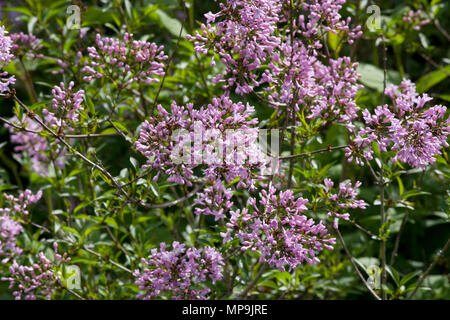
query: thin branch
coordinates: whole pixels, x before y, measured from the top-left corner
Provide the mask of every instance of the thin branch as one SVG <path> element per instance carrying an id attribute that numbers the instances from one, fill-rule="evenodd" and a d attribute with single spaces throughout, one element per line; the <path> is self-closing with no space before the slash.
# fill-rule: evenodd
<path id="1" fill-rule="evenodd" d="M 437 18 L 431 17 L 431 16 L 427 11 L 426 14 L 430 20 L 431 19 L 433 22 L 433 23 L 439 32 L 445 37 L 448 42 L 450 42 L 450 36 L 442 27 L 439 22 Z"/>
<path id="2" fill-rule="evenodd" d="M 294 162 L 295 158 L 292 158 L 290 159 L 288 177 L 287 186 L 288 190 L 290 188 L 292 183 L 292 179 L 295 161 Z M 293 127 L 292 126 L 291 131 L 290 152 L 292 156 L 294 154 L 295 144 L 295 128 Z"/>
<path id="3" fill-rule="evenodd" d="M 159 87 L 155 97 L 151 112 L 151 115 L 153 115 L 155 107 L 156 107 L 160 93 L 164 85 L 165 79 L 168 73 L 171 63 L 178 48 L 182 37 L 183 32 L 187 14 L 186 13 L 186 7 L 184 1 L 182 1 L 184 13 L 184 18 L 182 22 L 178 37 L 176 44 L 176 45 L 169 58 L 167 62 L 166 67 L 164 73 L 163 79 L 162 79 Z"/>
<path id="4" fill-rule="evenodd" d="M 74 291 L 64 286 L 62 286 L 62 290 L 63 289 L 67 291 L 76 297 L 81 300 L 87 300 L 84 298 L 80 295 Z"/>
<path id="5" fill-rule="evenodd" d="M 24 71 L 25 75 L 25 81 L 24 81 L 33 103 L 35 103 L 39 100 L 38 99 L 34 86 L 33 82 L 31 78 L 31 75 L 25 66 L 25 65 L 21 56 L 19 59 L 20 64 Z"/>
<path id="6" fill-rule="evenodd" d="M 381 285 L 382 285 L 381 289 L 383 300 L 387 299 L 386 293 L 383 288 L 387 281 L 386 264 L 386 239 L 384 234 L 381 239 L 381 266 L 382 270 L 381 275 Z M 384 226 L 387 220 L 384 204 L 385 200 L 384 195 L 384 190 L 383 171 L 381 171 L 380 176 L 379 184 L 380 192 L 380 209 L 381 223 L 381 227 L 384 231 Z"/>
<path id="7" fill-rule="evenodd" d="M 284 156 L 278 158 L 281 160 L 287 160 L 296 158 L 300 157 L 304 157 L 309 156 L 313 154 L 329 151 L 335 151 L 333 150 L 343 149 L 347 147 L 348 147 L 348 145 L 344 145 L 342 146 L 333 146 L 335 147 L 330 146 L 326 148 L 315 150 L 316 151 L 307 152 L 299 154 Z"/>
<path id="8" fill-rule="evenodd" d="M 371 238 L 376 240 L 380 240 L 380 238 L 376 235 L 374 234 L 370 231 L 366 229 L 357 223 L 353 220 L 346 220 L 358 229 L 363 232 L 370 236 Z"/>
<path id="9" fill-rule="evenodd" d="M 63 137 L 57 134 L 50 128 L 35 114 L 15 95 L 15 92 L 12 93 L 12 98 L 26 111 L 29 116 L 38 122 L 41 126 L 43 128 L 48 132 L 55 138 L 61 142 L 70 152 L 82 159 L 86 163 L 102 172 L 111 182 L 111 184 L 122 192 L 123 196 L 124 194 L 127 199 L 130 199 L 129 195 L 123 189 L 114 178 L 106 169 L 90 160 L 78 151 L 73 148 Z"/>
<path id="10" fill-rule="evenodd" d="M 99 134 L 92 133 L 94 134 L 74 134 L 62 135 L 62 137 L 67 138 L 71 138 L 69 139 L 76 138 L 96 138 L 109 137 L 113 137 L 120 136 L 120 133 Z"/>
<path id="11" fill-rule="evenodd" d="M 173 201 L 164 203 L 156 204 L 150 204 L 141 202 L 140 205 L 147 209 L 160 208 L 166 208 L 171 207 L 183 202 L 197 194 L 197 193 L 204 185 L 204 183 L 200 183 L 190 192 L 183 197 L 177 199 Z"/>
<path id="12" fill-rule="evenodd" d="M 248 294 L 253 288 L 257 283 L 265 271 L 268 265 L 264 264 L 262 265 L 261 265 L 257 274 L 256 275 L 240 295 L 240 298 L 245 298 Z"/>
<path id="13" fill-rule="evenodd" d="M 373 168 L 368 160 L 366 158 L 366 162 L 370 170 L 370 171 L 374 178 L 376 183 L 377 183 L 377 182 L 379 179 Z"/>
<path id="14" fill-rule="evenodd" d="M 369 285 L 362 274 L 361 273 L 353 260 L 353 258 L 345 244 L 345 243 L 342 236 L 340 232 L 336 227 L 335 230 L 347 256 L 358 275 L 365 286 L 369 291 L 377 300 L 381 300 L 381 299 Z"/>
<path id="15" fill-rule="evenodd" d="M 425 279 L 429 274 L 436 264 L 441 256 L 443 256 L 443 255 L 450 245 L 450 238 L 449 238 L 444 246 L 438 253 L 433 261 L 430 265 L 425 272 L 420 275 L 419 280 L 416 287 L 413 292 L 409 295 L 407 299 L 412 299 L 419 289 L 423 283 Z"/>
<path id="16" fill-rule="evenodd" d="M 125 255 L 126 256 L 130 255 L 129 254 L 127 251 L 121 244 L 114 235 L 109 227 L 105 222 L 104 225 L 108 234 L 116 245 Z"/>
<path id="17" fill-rule="evenodd" d="M 448 76 L 450 76 L 450 73 L 445 70 L 447 69 L 445 69 L 438 64 L 429 57 L 426 55 L 420 52 L 418 53 L 428 62 L 436 68 L 443 72 Z"/>
<path id="18" fill-rule="evenodd" d="M 400 240 L 402 233 L 406 224 L 406 221 L 409 214 L 408 210 L 404 215 L 402 219 L 401 225 L 398 233 L 397 234 L 395 241 L 394 248 L 391 255 L 390 265 L 392 266 L 394 263 L 397 256 Z"/>
<path id="19" fill-rule="evenodd" d="M 133 272 L 129 269 L 122 265 L 114 261 L 109 258 L 105 258 L 101 256 L 102 255 L 90 249 L 85 245 L 83 245 L 83 249 L 88 252 L 94 255 L 103 260 L 105 260 L 111 264 L 114 265 L 122 270 L 132 274 Z"/>
<path id="20" fill-rule="evenodd" d="M 97 134 L 93 133 L 91 134 L 72 134 L 60 135 L 60 137 L 72 139 L 73 138 L 94 138 L 109 137 L 120 136 L 120 134 L 118 133 L 102 134 Z M 23 127 L 20 126 L 2 117 L 0 117 L 0 121 L 12 127 L 21 131 L 37 134 L 41 134 L 41 131 L 33 130 Z"/>
<path id="21" fill-rule="evenodd" d="M 110 264 L 111 264 L 129 273 L 133 273 L 131 270 L 114 261 L 109 258 L 106 259 Z M 96 256 L 101 259 L 105 260 L 100 254 L 89 248 L 85 245 L 81 247 L 86 251 Z M 41 229 L 50 234 L 54 233 L 47 228 L 38 224 L 33 223 L 31 224 Z M 74 245 L 78 244 L 69 238 L 64 239 Z M 60 229 L 61 233 L 62 231 L 65 237 L 66 235 L 63 230 L 64 229 Z"/>
<path id="22" fill-rule="evenodd" d="M 383 287 L 387 284 L 386 255 L 386 239 L 383 234 L 381 241 L 381 268 L 382 266 L 381 275 L 381 291 L 383 300 L 387 300 L 387 295 Z M 387 215 L 385 211 L 384 202 L 384 189 L 385 185 L 383 175 L 383 165 L 382 163 L 379 176 L 380 198 L 380 208 L 381 224 L 381 228 L 383 228 L 387 220 Z M 382 104 L 384 104 L 386 87 L 387 87 L 387 49 L 384 34 L 382 35 L 383 55 L 383 83 Z"/>

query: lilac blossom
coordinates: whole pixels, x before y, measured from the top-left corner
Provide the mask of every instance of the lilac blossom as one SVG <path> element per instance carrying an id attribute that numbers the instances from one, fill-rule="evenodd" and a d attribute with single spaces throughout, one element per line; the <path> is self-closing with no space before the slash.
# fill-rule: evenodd
<path id="1" fill-rule="evenodd" d="M 342 182 L 339 185 L 339 189 L 338 193 L 331 193 L 334 183 L 328 178 L 324 179 L 325 191 L 325 198 L 327 207 L 329 211 L 327 216 L 345 220 L 349 220 L 350 214 L 346 211 L 349 209 L 353 209 L 357 208 L 366 209 L 367 204 L 365 201 L 356 199 L 357 195 L 358 195 L 357 190 L 361 185 L 361 182 L 357 181 L 355 184 Z M 337 228 L 337 219 L 334 222 L 334 227 Z"/>
<path id="2" fill-rule="evenodd" d="M 227 76 L 224 80 L 220 75 L 215 81 L 225 81 L 225 88 L 236 84 L 236 93 L 241 94 L 252 92 L 252 88 L 247 82 L 240 79 L 240 77 L 246 77 L 257 85 L 256 75 L 253 73 L 268 59 L 280 42 L 279 38 L 274 35 L 277 28 L 277 24 L 280 20 L 281 2 L 274 0 L 260 0 L 252 1 L 229 0 L 220 4 L 221 12 L 214 14 L 210 13 L 206 14 L 207 25 L 201 25 L 202 34 L 197 32 L 195 37 L 188 36 L 188 39 L 195 40 L 195 50 L 206 55 L 211 50 L 219 54 L 220 58 L 227 68 Z M 210 24 L 222 18 L 214 27 Z"/>
<path id="3" fill-rule="evenodd" d="M 16 198 L 14 195 L 4 194 L 5 202 L 4 208 L 0 208 L 0 258 L 2 263 L 6 263 L 15 255 L 21 254 L 22 249 L 16 246 L 16 237 L 21 233 L 23 229 L 18 219 L 27 219 L 29 215 L 29 206 L 38 202 L 42 196 L 42 191 L 40 190 L 34 195 L 31 190 L 27 189 L 23 191 Z"/>
<path id="4" fill-rule="evenodd" d="M 163 51 L 163 46 L 157 46 L 156 44 L 138 40 L 134 40 L 132 34 L 125 33 L 122 39 L 103 37 L 98 33 L 96 37 L 96 47 L 88 47 L 88 58 L 85 65 L 81 70 L 87 75 L 83 78 L 86 82 L 97 78 L 101 78 L 105 76 L 116 81 L 120 79 L 126 87 L 134 82 L 141 82 L 147 84 L 160 81 L 158 77 L 164 76 L 164 62 L 167 58 Z"/>
<path id="5" fill-rule="evenodd" d="M 48 111 L 47 109 L 43 109 L 43 114 L 46 121 L 49 126 L 57 128 L 57 132 L 64 132 L 64 128 L 71 132 L 74 130 L 73 125 L 79 121 L 79 112 L 83 110 L 82 103 L 83 102 L 84 90 L 81 90 L 74 92 L 74 83 L 72 80 L 67 87 L 61 81 L 60 86 L 54 86 L 52 93 L 53 97 L 52 102 L 53 112 Z"/>
<path id="6" fill-rule="evenodd" d="M 205 247 L 201 249 L 187 248 L 185 244 L 181 244 L 177 242 L 172 242 L 172 250 L 168 251 L 165 243 L 160 243 L 160 249 L 152 249 L 150 256 L 146 259 L 142 259 L 142 263 L 146 266 L 143 270 L 135 270 L 133 275 L 137 278 L 135 282 L 139 287 L 142 292 L 137 295 L 137 298 L 147 300 L 158 297 L 166 297 L 170 299 L 199 299 L 203 300 L 208 299 L 208 295 L 211 290 L 203 285 L 210 281 L 214 284 L 217 281 L 223 278 L 222 271 L 224 263 L 222 255 L 212 247 Z"/>
<path id="7" fill-rule="evenodd" d="M 41 125 L 35 120 L 26 116 L 20 121 L 15 116 L 8 121 L 25 128 L 27 130 L 20 130 L 6 124 L 4 125 L 9 129 L 11 142 L 16 145 L 13 150 L 23 157 L 28 156 L 31 161 L 31 170 L 43 176 L 47 176 L 49 172 L 49 165 L 53 162 L 58 168 L 64 168 L 65 164 L 65 157 L 67 153 L 63 147 L 54 142 L 52 143 L 48 142 L 47 139 L 39 134 L 42 129 Z"/>
<path id="8" fill-rule="evenodd" d="M 226 224 L 228 231 L 221 233 L 225 244 L 235 238 L 239 238 L 241 251 L 257 251 L 260 255 L 259 261 L 267 263 L 272 267 L 276 267 L 282 270 L 293 270 L 304 262 L 311 264 L 319 262 L 317 254 L 324 249 L 332 250 L 336 240 L 330 236 L 322 222 L 315 224 L 314 220 L 304 215 L 308 200 L 303 198 L 295 198 L 291 190 L 279 191 L 271 185 L 267 190 L 263 190 L 260 194 L 260 199 L 250 198 L 247 207 L 241 210 L 231 211 L 231 216 Z"/>
<path id="9" fill-rule="evenodd" d="M 4 208 L 0 208 L 0 214 L 5 214 L 17 216 L 28 216 L 29 214 L 28 208 L 29 206 L 38 202 L 42 196 L 42 191 L 40 190 L 34 195 L 31 190 L 27 189 L 24 191 L 20 192 L 19 196 L 17 197 L 7 194 L 3 194 L 8 204 L 8 206 Z"/>
<path id="10" fill-rule="evenodd" d="M 0 26 L 0 93 L 7 92 L 9 91 L 9 86 L 15 84 L 15 76 L 8 76 L 8 72 L 1 70 L 10 63 L 13 58 L 13 54 L 11 53 L 12 41 L 6 30 L 4 26 Z"/>
<path id="11" fill-rule="evenodd" d="M 207 164 L 204 174 L 206 179 L 213 181 L 224 178 L 228 182 L 240 177 L 239 185 L 251 187 L 253 183 L 252 170 L 261 167 L 265 159 L 256 142 L 257 136 L 257 130 L 253 127 L 258 121 L 249 117 L 255 109 L 251 106 L 240 103 L 233 103 L 231 99 L 225 96 L 213 99 L 211 104 L 198 110 L 194 109 L 193 105 L 179 106 L 174 102 L 171 106 L 171 111 L 166 111 L 162 106 L 158 106 L 159 115 L 146 120 L 142 125 L 136 147 L 148 159 L 143 168 L 151 168 L 157 171 L 154 180 L 158 179 L 161 173 L 168 175 L 168 181 L 190 186 L 194 168 L 203 164 Z"/>
<path id="12" fill-rule="evenodd" d="M 237 94 L 248 94 L 260 87 L 262 91 L 256 94 L 260 97 L 265 97 L 272 107 L 293 106 L 288 110 L 291 118 L 294 112 L 306 107 L 309 118 L 324 118 L 350 124 L 358 109 L 354 101 L 356 93 L 360 87 L 356 82 L 359 76 L 355 71 L 356 65 L 347 57 L 336 59 L 328 58 L 328 67 L 319 58 L 323 47 L 321 34 L 325 32 L 340 33 L 349 44 L 362 34 L 359 26 L 352 28 L 349 19 L 343 20 L 339 12 L 345 1 L 331 1 L 325 0 L 305 2 L 292 2 L 300 16 L 292 18 L 286 2 L 269 0 L 250 1 L 246 0 L 229 0 L 220 5 L 221 11 L 214 14 L 210 12 L 205 15 L 207 22 L 201 26 L 202 31 L 187 37 L 194 42 L 195 50 L 203 54 L 213 53 L 218 55 L 226 68 L 225 74 L 219 74 L 214 81 L 223 84 L 223 89 L 228 90 L 234 89 Z M 291 22 L 285 35 L 278 32 L 277 24 Z"/>
<path id="13" fill-rule="evenodd" d="M 424 18 L 421 10 L 413 11 L 415 10 L 410 10 L 404 14 L 402 18 L 403 21 L 405 22 L 414 29 L 414 30 L 419 31 L 423 25 L 430 23 L 429 19 Z"/>
<path id="14" fill-rule="evenodd" d="M 61 267 L 72 259 L 65 253 L 62 255 L 58 253 L 58 246 L 56 242 L 54 244 L 54 261 L 49 260 L 42 252 L 39 252 L 37 259 L 31 266 L 23 265 L 19 265 L 15 260 L 9 269 L 10 275 L 6 277 L 2 277 L 1 280 L 10 282 L 9 289 L 16 289 L 13 293 L 16 300 L 24 299 L 27 300 L 35 300 L 39 298 L 50 300 L 54 289 L 58 287 L 62 287 Z"/>
<path id="15" fill-rule="evenodd" d="M 9 214 L 5 214 L 4 212 L 0 212 L 0 262 L 3 264 L 7 263 L 13 256 L 21 254 L 23 250 L 17 246 L 17 236 L 21 233 L 23 229 L 21 225 L 18 221 L 11 218 Z"/>
<path id="16" fill-rule="evenodd" d="M 349 161 L 353 160 L 362 165 L 365 160 L 371 160 L 373 152 L 370 148 L 373 142 L 378 144 L 380 151 L 385 152 L 389 150 L 396 152 L 392 160 L 407 163 L 412 166 L 423 169 L 435 161 L 435 156 L 440 154 L 443 147 L 448 147 L 447 137 L 450 133 L 450 118 L 445 119 L 446 107 L 439 105 L 427 108 L 424 106 L 433 99 L 426 94 L 421 95 L 417 94 L 414 83 L 408 80 L 403 80 L 399 86 L 392 85 L 386 88 L 385 93 L 393 100 L 393 105 L 378 106 L 372 115 L 367 109 L 363 113 L 365 126 L 359 130 L 346 150 L 346 155 Z"/>
<path id="17" fill-rule="evenodd" d="M 11 51 L 13 55 L 20 58 L 26 56 L 32 59 L 35 58 L 43 58 L 43 55 L 38 53 L 43 47 L 42 41 L 32 34 L 25 34 L 22 32 L 18 33 L 11 33 L 10 37 L 12 41 Z"/>
<path id="18" fill-rule="evenodd" d="M 195 209 L 195 214 L 213 215 L 216 221 L 225 218 L 226 214 L 233 205 L 231 199 L 233 195 L 231 188 L 225 188 L 223 181 L 218 180 L 203 190 L 194 201 L 194 203 L 197 207 Z"/>

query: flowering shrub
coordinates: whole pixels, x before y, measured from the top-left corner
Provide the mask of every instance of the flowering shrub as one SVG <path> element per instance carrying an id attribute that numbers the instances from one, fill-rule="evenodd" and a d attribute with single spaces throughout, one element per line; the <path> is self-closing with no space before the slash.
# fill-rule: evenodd
<path id="1" fill-rule="evenodd" d="M 355 4 L 341 0 L 220 0 L 199 4 L 177 2 L 150 4 L 145 1 L 104 1 L 79 8 L 81 25 L 73 26 L 66 15 L 66 3 L 42 0 L 9 6 L 0 25 L 0 121 L 4 126 L 0 148 L 0 226 L 0 297 L 22 299 L 231 299 L 240 298 L 279 299 L 369 298 L 378 299 L 450 298 L 444 254 L 448 248 L 449 182 L 448 136 L 450 132 L 448 81 L 448 59 L 440 58 L 448 53 L 448 12 L 440 1 L 422 1 L 420 5 L 402 1 L 398 7 L 383 6 L 384 13 L 375 29 L 367 25 L 367 2 Z"/>
<path id="2" fill-rule="evenodd" d="M 249 198 L 250 211 L 246 208 L 241 210 L 232 211 L 230 220 L 226 225 L 230 230 L 222 235 L 225 243 L 230 241 L 232 233 L 239 239 L 242 251 L 260 251 L 260 261 L 265 262 L 284 271 L 286 265 L 292 270 L 305 261 L 311 264 L 320 262 L 316 255 L 325 248 L 332 250 L 335 239 L 329 236 L 325 227 L 322 223 L 314 224 L 314 220 L 303 215 L 308 201 L 302 198 L 295 199 L 291 190 L 281 191 L 277 196 L 275 188 L 271 186 L 268 191 L 264 190 L 260 193 L 259 207 L 255 198 Z"/>
<path id="3" fill-rule="evenodd" d="M 440 105 L 436 105 L 424 111 L 424 104 L 433 99 L 426 94 L 420 96 L 416 93 L 414 84 L 408 80 L 403 80 L 399 87 L 392 85 L 387 88 L 385 93 L 392 99 L 394 104 L 391 109 L 386 105 L 375 108 L 375 115 L 371 115 L 368 110 L 364 110 L 363 114 L 366 127 L 361 128 L 352 145 L 346 149 L 350 162 L 353 157 L 357 158 L 358 154 L 353 154 L 353 150 L 358 150 L 360 156 L 371 161 L 373 152 L 370 148 L 367 152 L 360 149 L 371 144 L 376 141 L 381 151 L 386 152 L 388 146 L 392 145 L 391 150 L 397 151 L 392 161 L 400 161 L 419 168 L 425 168 L 436 160 L 434 156 L 440 154 L 443 147 L 449 147 L 445 137 L 450 134 L 450 118 L 445 119 L 446 107 Z M 364 163 L 360 159 L 359 164 Z M 401 92 L 396 92 L 397 88 Z"/>
<path id="4" fill-rule="evenodd" d="M 220 253 L 210 246 L 203 249 L 190 248 L 186 249 L 184 244 L 173 242 L 173 251 L 166 251 L 166 243 L 161 243 L 159 253 L 157 249 L 152 249 L 151 255 L 149 256 L 148 260 L 142 259 L 142 263 L 149 266 L 141 272 L 137 270 L 132 274 L 137 278 L 136 283 L 143 292 L 138 295 L 137 298 L 148 299 L 160 296 L 165 292 L 170 293 L 170 298 L 175 299 L 207 299 L 207 295 L 211 290 L 207 287 L 203 289 L 194 289 L 198 284 L 198 282 L 204 282 L 209 278 L 213 283 L 223 278 L 222 272 L 223 258 Z"/>
<path id="5" fill-rule="evenodd" d="M 8 76 L 8 72 L 2 70 L 3 67 L 9 64 L 12 60 L 13 56 L 11 52 L 12 45 L 12 41 L 10 36 L 8 36 L 8 32 L 6 31 L 4 26 L 0 26 L 0 71 L 1 69 L 0 76 L 0 93 L 3 92 L 9 91 L 9 85 L 13 85 L 15 82 L 15 76 Z"/>

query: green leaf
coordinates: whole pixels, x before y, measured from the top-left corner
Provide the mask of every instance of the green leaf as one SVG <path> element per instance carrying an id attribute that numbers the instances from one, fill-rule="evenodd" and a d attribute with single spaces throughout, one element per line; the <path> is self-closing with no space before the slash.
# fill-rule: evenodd
<path id="1" fill-rule="evenodd" d="M 437 96 L 439 98 L 446 101 L 450 102 L 450 94 L 441 94 Z"/>
<path id="2" fill-rule="evenodd" d="M 342 45 L 342 43 L 340 35 L 331 31 L 329 31 L 327 36 L 329 47 L 334 51 L 336 55 L 338 55 L 341 49 Z"/>
<path id="3" fill-rule="evenodd" d="M 124 0 L 126 12 L 129 18 L 133 18 L 132 13 L 132 6 L 129 0 L 125 0 L 125 2 Z"/>
<path id="4" fill-rule="evenodd" d="M 159 17 L 160 21 L 165 28 L 173 35 L 177 37 L 178 37 L 181 29 L 182 25 L 179 20 L 173 18 L 168 15 L 163 11 L 159 9 L 155 11 L 157 12 L 156 13 Z M 184 29 L 183 29 L 182 33 L 182 37 L 185 37 L 186 33 Z"/>
<path id="5" fill-rule="evenodd" d="M 397 179 L 399 187 L 399 194 L 401 197 L 404 191 L 404 186 L 401 179 L 399 179 L 401 178 L 397 176 Z"/>
<path id="6" fill-rule="evenodd" d="M 6 7 L 1 9 L 5 11 L 9 11 L 18 12 L 24 14 L 31 17 L 32 16 L 34 15 L 28 8 L 24 7 L 16 7 L 10 8 Z"/>
<path id="7" fill-rule="evenodd" d="M 360 63 L 356 71 L 361 74 L 360 82 L 366 86 L 379 92 L 383 92 L 384 84 L 384 71 L 381 69 L 373 65 L 365 63 Z M 391 84 L 399 84 L 401 80 L 401 77 L 399 72 L 391 70 L 387 70 L 386 79 L 387 77 L 387 86 Z"/>
<path id="8" fill-rule="evenodd" d="M 79 237 L 80 237 L 80 236 L 79 232 L 75 229 L 68 226 L 63 225 L 61 226 L 63 230 L 71 233 Z"/>
<path id="9" fill-rule="evenodd" d="M 421 195 L 431 195 L 429 194 L 431 193 L 418 190 L 410 190 L 406 192 L 401 196 L 402 201 L 403 200 L 406 199 L 410 197 Z"/>
<path id="10" fill-rule="evenodd" d="M 427 91 L 431 88 L 439 83 L 445 79 L 450 75 L 450 65 L 447 66 L 443 68 L 427 74 L 418 79 L 416 83 L 416 88 L 418 93 L 422 93 Z"/>
<path id="11" fill-rule="evenodd" d="M 391 266 L 386 266 L 386 271 L 390 274 L 392 278 L 395 282 L 398 287 L 400 287 L 401 286 L 400 281 L 400 276 L 397 270 Z"/>
<path id="12" fill-rule="evenodd" d="M 414 271 L 416 272 L 412 272 L 406 275 L 400 280 L 399 284 L 400 286 L 405 285 L 412 279 L 416 276 L 420 274 L 422 272 L 418 271 Z"/>
<path id="13" fill-rule="evenodd" d="M 118 128 L 123 131 L 124 131 L 127 135 L 129 131 L 128 130 L 123 124 L 117 121 L 113 121 L 114 125 Z"/>

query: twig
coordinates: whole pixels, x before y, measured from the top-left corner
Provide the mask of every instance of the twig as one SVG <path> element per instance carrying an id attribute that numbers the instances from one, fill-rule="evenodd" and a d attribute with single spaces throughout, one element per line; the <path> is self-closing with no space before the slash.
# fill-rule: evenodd
<path id="1" fill-rule="evenodd" d="M 448 248 L 450 244 L 450 238 L 449 238 L 444 246 L 438 253 L 433 261 L 427 269 L 423 274 L 419 276 L 419 280 L 416 287 L 413 292 L 409 295 L 407 299 L 412 299 L 418 290 L 421 286 L 425 279 L 429 274 L 436 264 L 441 256 L 443 255 Z"/>
<path id="2" fill-rule="evenodd" d="M 155 107 L 156 107 L 159 95 L 164 85 L 165 79 L 167 75 L 172 61 L 175 54 L 177 50 L 182 37 L 183 32 L 185 23 L 186 21 L 186 7 L 184 1 L 182 1 L 184 13 L 184 17 L 185 17 L 182 22 L 176 45 L 169 58 L 167 62 L 163 77 L 155 97 L 151 112 L 151 115 L 153 115 Z"/>
<path id="3" fill-rule="evenodd" d="M 69 151 L 80 158 L 85 162 L 91 166 L 97 169 L 105 175 L 111 182 L 112 186 L 116 187 L 127 199 L 136 202 L 136 200 L 132 199 L 119 184 L 114 178 L 105 168 L 94 162 L 90 160 L 78 151 L 73 148 L 63 137 L 57 134 L 50 128 L 37 116 L 16 96 L 13 91 L 12 97 L 27 113 L 30 117 L 37 121 L 41 126 L 43 128 L 48 132 L 55 138 L 61 142 Z"/>
<path id="4" fill-rule="evenodd" d="M 126 250 L 120 243 L 114 235 L 109 227 L 105 222 L 104 225 L 108 234 L 116 245 L 125 255 L 126 256 L 130 255 L 129 254 Z"/>
<path id="5" fill-rule="evenodd" d="M 62 288 L 70 293 L 76 297 L 81 300 L 87 300 L 84 298 L 80 295 L 74 291 L 64 286 L 62 286 Z"/>
<path id="6" fill-rule="evenodd" d="M 129 269 L 114 261 L 109 258 L 106 259 L 106 260 L 113 265 L 114 265 L 123 270 L 129 273 L 133 272 Z M 86 251 L 96 256 L 101 259 L 104 259 L 100 254 L 90 249 L 85 245 L 81 247 Z M 41 229 L 50 234 L 54 233 L 47 228 L 38 224 L 33 223 L 31 224 Z M 78 244 L 69 238 L 64 239 L 74 245 Z M 64 229 L 60 229 L 61 233 L 62 231 L 65 237 L 66 236 L 63 230 Z"/>
<path id="7" fill-rule="evenodd" d="M 387 299 L 386 293 L 383 287 L 387 284 L 386 255 L 386 239 L 383 234 L 381 241 L 381 268 L 382 266 L 381 275 L 381 291 L 383 300 Z M 379 177 L 380 199 L 381 204 L 380 205 L 381 224 L 381 228 L 383 228 L 387 220 L 387 217 L 384 206 L 384 189 L 385 185 L 383 175 L 383 164 L 381 164 L 380 172 Z M 383 53 L 383 83 L 382 104 L 384 104 L 385 94 L 386 89 L 387 85 L 387 49 L 384 34 L 382 35 Z"/>
<path id="8" fill-rule="evenodd" d="M 383 288 L 387 281 L 386 264 L 386 239 L 384 235 L 381 238 L 381 266 L 382 270 L 381 275 L 381 285 L 382 285 L 381 289 L 383 300 L 387 299 L 386 293 Z M 384 186 L 383 175 L 383 171 L 381 168 L 379 184 L 380 192 L 380 209 L 381 223 L 381 227 L 384 231 L 384 226 L 386 222 L 386 214 L 384 206 L 385 199 L 384 196 Z"/>
<path id="9" fill-rule="evenodd" d="M 34 103 L 35 103 L 39 100 L 38 99 L 31 76 L 24 63 L 22 57 L 21 58 L 20 56 L 19 61 L 24 71 L 25 75 L 25 83 L 28 91 L 33 102 Z"/>
<path id="10" fill-rule="evenodd" d="M 64 134 L 60 135 L 60 137 L 72 139 L 73 138 L 94 138 L 109 137 L 120 136 L 120 134 L 118 133 L 102 134 L 97 134 L 93 133 L 91 134 L 68 134 L 64 135 Z M 2 117 L 0 117 L 0 121 L 16 129 L 27 132 L 36 134 L 40 134 L 41 132 L 42 131 L 33 130 L 23 127 L 19 126 L 12 122 Z"/>
<path id="11" fill-rule="evenodd" d="M 202 183 L 197 185 L 194 189 L 183 197 L 179 198 L 178 199 L 171 202 L 162 203 L 158 204 L 149 204 L 141 202 L 140 205 L 147 209 L 160 208 L 166 208 L 174 206 L 192 197 L 197 194 L 197 193 L 204 185 L 204 183 Z"/>
<path id="12" fill-rule="evenodd" d="M 395 260 L 396 259 L 400 241 L 401 236 L 404 229 L 405 224 L 406 226 L 406 221 L 409 214 L 408 210 L 404 215 L 402 219 L 401 225 L 396 237 L 393 251 L 391 255 L 390 265 L 392 266 L 394 264 Z"/>
<path id="13" fill-rule="evenodd" d="M 83 245 L 83 249 L 88 252 L 96 256 L 101 259 L 108 261 L 110 264 L 114 265 L 119 268 L 129 273 L 133 273 L 131 270 L 120 264 L 114 261 L 109 258 L 104 258 L 98 253 L 90 249 L 85 245 Z"/>
<path id="14" fill-rule="evenodd" d="M 368 160 L 366 158 L 366 162 L 370 170 L 370 171 L 374 178 L 376 183 L 377 183 L 377 182 L 379 179 L 373 168 Z"/>
<path id="15" fill-rule="evenodd" d="M 446 40 L 450 42 L 450 36 L 442 27 L 437 19 L 433 18 L 427 13 L 428 17 L 433 21 L 433 23 L 437 29 L 437 30 L 441 32 L 441 33 L 446 39 Z"/>
<path id="16" fill-rule="evenodd" d="M 310 155 L 323 152 L 336 150 L 341 149 L 348 147 L 348 145 L 345 145 L 341 146 L 333 146 L 335 147 L 330 146 L 327 148 L 319 149 L 314 151 L 308 152 L 292 155 L 284 156 L 278 158 L 281 160 L 287 160 L 296 158 L 301 157 L 310 156 Z"/>
<path id="17" fill-rule="evenodd" d="M 255 277 L 252 280 L 247 286 L 241 294 L 240 293 L 240 298 L 245 298 L 247 295 L 253 288 L 257 283 L 265 271 L 268 265 L 264 264 L 262 265 L 261 265 L 259 270 Z"/>
<path id="18" fill-rule="evenodd" d="M 295 161 L 294 162 L 295 158 L 292 158 L 290 159 L 288 177 L 287 186 L 288 190 L 290 188 L 292 183 L 292 179 Z M 291 131 L 290 152 L 292 156 L 294 154 L 295 144 L 295 128 L 293 127 L 292 126 Z"/>
<path id="19" fill-rule="evenodd" d="M 418 53 L 428 62 L 436 68 L 443 72 L 448 76 L 450 76 L 450 73 L 445 70 L 447 69 L 445 69 L 431 59 L 431 58 L 424 54 L 420 52 Z"/>
<path id="20" fill-rule="evenodd" d="M 346 246 L 342 236 L 340 232 L 336 227 L 335 230 L 347 256 L 358 275 L 365 286 L 369 291 L 377 300 L 381 300 L 381 299 L 369 285 L 361 273 L 353 260 L 352 256 Z"/>
<path id="21" fill-rule="evenodd" d="M 372 238 L 377 240 L 381 240 L 380 239 L 377 235 L 374 234 L 370 231 L 366 229 L 357 223 L 353 220 L 346 220 L 358 229 L 363 232 L 370 236 Z"/>

